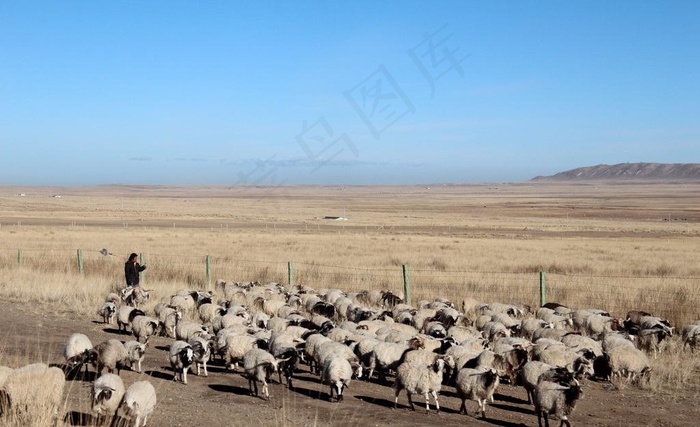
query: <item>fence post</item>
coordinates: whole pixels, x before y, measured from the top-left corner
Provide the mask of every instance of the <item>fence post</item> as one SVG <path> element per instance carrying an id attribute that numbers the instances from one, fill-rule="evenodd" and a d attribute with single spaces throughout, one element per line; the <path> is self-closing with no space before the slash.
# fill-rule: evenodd
<path id="1" fill-rule="evenodd" d="M 145 270 L 139 274 L 139 285 L 143 285 L 145 282 Z M 146 261 L 143 253 L 140 253 L 139 255 L 140 265 L 145 265 L 146 263 Z"/>
<path id="2" fill-rule="evenodd" d="M 18 249 L 18 265 L 21 266 L 22 266 L 23 258 L 23 254 L 22 249 Z"/>
<path id="3" fill-rule="evenodd" d="M 544 306 L 546 303 L 546 281 L 545 274 L 544 270 L 539 272 L 540 292 L 540 307 Z"/>
<path id="4" fill-rule="evenodd" d="M 293 264 L 290 260 L 288 263 L 288 282 L 289 286 L 293 286 L 294 283 L 293 278 Z"/>
<path id="5" fill-rule="evenodd" d="M 403 280 L 405 300 L 406 304 L 411 305 L 410 282 L 409 265 L 407 264 L 402 264 Z"/>
<path id="6" fill-rule="evenodd" d="M 211 288 L 212 266 L 212 260 L 210 255 L 206 255 L 205 261 L 206 265 L 207 288 L 209 291 Z"/>
<path id="7" fill-rule="evenodd" d="M 84 271 L 83 266 L 83 258 L 82 251 L 81 249 L 77 249 L 77 258 L 79 273 L 81 275 L 83 275 Z"/>

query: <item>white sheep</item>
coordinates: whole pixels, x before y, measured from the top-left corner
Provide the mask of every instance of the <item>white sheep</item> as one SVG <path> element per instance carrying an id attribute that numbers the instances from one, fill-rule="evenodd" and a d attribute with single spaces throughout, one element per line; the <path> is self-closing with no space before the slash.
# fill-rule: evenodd
<path id="1" fill-rule="evenodd" d="M 175 295 L 171 297 L 169 305 L 179 311 L 185 316 L 192 316 L 196 309 L 196 304 L 194 299 L 189 293 L 184 295 Z"/>
<path id="2" fill-rule="evenodd" d="M 91 350 L 91 360 L 96 369 L 98 375 L 101 374 L 103 369 L 107 368 L 108 372 L 112 373 L 116 368 L 119 373 L 122 363 L 127 359 L 128 355 L 124 344 L 118 340 L 114 339 L 110 339 L 97 345 Z"/>
<path id="3" fill-rule="evenodd" d="M 225 361 L 226 369 L 231 369 L 235 370 L 237 365 L 248 351 L 254 348 L 258 348 L 258 339 L 249 335 L 230 335 L 225 337 L 225 343 L 223 348 L 219 348 L 219 352 L 222 353 Z"/>
<path id="4" fill-rule="evenodd" d="M 330 358 L 334 358 L 338 357 L 345 358 L 350 363 L 356 366 L 360 366 L 360 362 L 358 356 L 354 354 L 352 349 L 344 344 L 333 341 L 328 341 L 317 345 L 314 354 L 315 361 L 320 369 L 322 375 L 322 370 L 326 360 Z M 361 369 L 357 374 L 358 377 L 361 376 Z"/>
<path id="5" fill-rule="evenodd" d="M 398 366 L 394 385 L 395 395 L 395 400 L 394 409 L 398 404 L 398 398 L 401 390 L 406 390 L 409 403 L 411 410 L 415 410 L 412 400 L 412 395 L 418 393 L 425 396 L 426 404 L 426 412 L 430 412 L 429 401 L 429 395 L 432 395 L 438 413 L 440 412 L 440 408 L 438 400 L 438 393 L 441 389 L 445 360 L 439 357 L 433 364 L 429 365 L 410 363 L 403 363 Z"/>
<path id="6" fill-rule="evenodd" d="M 572 383 L 565 385 L 549 381 L 540 381 L 534 391 L 534 404 L 538 419 L 539 426 L 542 427 L 542 417 L 545 421 L 545 426 L 549 427 L 548 418 L 549 414 L 554 414 L 561 420 L 560 427 L 565 424 L 569 427 L 571 427 L 568 417 L 574 410 L 579 399 L 583 396 L 583 392 L 578 382 L 574 380 Z"/>
<path id="7" fill-rule="evenodd" d="M 417 337 L 410 340 L 408 344 L 401 344 L 381 342 L 376 345 L 373 350 L 370 359 L 368 379 L 370 379 L 375 369 L 379 372 L 380 380 L 386 380 L 385 375 L 388 370 L 396 370 L 403 360 L 405 354 L 412 350 L 420 349 L 424 347 L 424 340 Z"/>
<path id="8" fill-rule="evenodd" d="M 188 342 L 192 348 L 194 353 L 193 356 L 193 363 L 195 364 L 198 376 L 200 375 L 200 371 L 203 367 L 204 377 L 208 377 L 207 364 L 211 356 L 211 351 L 213 347 L 213 341 L 198 336 L 196 337 L 192 337 Z"/>
<path id="9" fill-rule="evenodd" d="M 263 394 L 265 399 L 269 399 L 268 382 L 271 374 L 277 371 L 278 362 L 272 354 L 263 349 L 253 348 L 246 352 L 243 358 L 243 365 L 246 377 L 248 378 L 250 394 L 254 396 L 258 396 L 258 392 L 257 381 L 263 382 Z"/>
<path id="10" fill-rule="evenodd" d="M 467 415 L 468 413 L 466 403 L 467 399 L 477 401 L 482 418 L 486 418 L 485 410 L 488 399 L 492 399 L 496 389 L 500 381 L 496 369 L 480 367 L 475 369 L 467 368 L 460 369 L 456 378 L 456 391 L 462 402 L 460 408 L 460 413 Z"/>
<path id="11" fill-rule="evenodd" d="M 110 302 L 114 304 L 118 307 L 122 301 L 120 296 L 116 293 L 112 292 L 109 292 L 105 298 L 104 302 Z"/>
<path id="12" fill-rule="evenodd" d="M 617 320 L 607 316 L 603 316 L 598 314 L 594 314 L 585 318 L 584 323 L 584 327 L 583 331 L 589 336 L 595 339 L 599 339 L 607 332 L 611 332 L 615 326 L 618 322 Z"/>
<path id="13" fill-rule="evenodd" d="M 170 345 L 169 352 L 169 361 L 175 373 L 173 378 L 174 382 L 178 380 L 178 373 L 181 382 L 187 385 L 187 372 L 194 360 L 194 352 L 191 346 L 187 342 L 181 341 L 175 341 Z"/>
<path id="14" fill-rule="evenodd" d="M 341 402 L 343 399 L 343 390 L 349 386 L 352 376 L 354 371 L 361 370 L 361 367 L 358 362 L 354 367 L 346 358 L 340 357 L 330 357 L 325 360 L 322 370 L 321 384 L 329 384 L 330 387 L 329 400 L 332 400 L 335 391 L 337 398 L 337 402 Z"/>
<path id="15" fill-rule="evenodd" d="M 603 352 L 610 352 L 613 348 L 622 347 L 635 348 L 634 342 L 632 340 L 631 336 L 626 334 L 616 333 L 609 333 L 605 334 L 602 340 L 602 348 Z"/>
<path id="16" fill-rule="evenodd" d="M 200 323 L 191 321 L 183 321 L 178 323 L 175 329 L 175 336 L 177 340 L 185 341 L 189 340 L 192 336 L 203 336 L 208 334 L 209 328 L 208 328 Z"/>
<path id="17" fill-rule="evenodd" d="M 122 401 L 125 392 L 125 388 L 122 380 L 118 375 L 105 373 L 94 381 L 91 394 L 92 400 L 92 412 L 101 416 L 116 415 L 118 408 Z"/>
<path id="18" fill-rule="evenodd" d="M 157 334 L 159 329 L 159 321 L 153 317 L 145 316 L 138 316 L 133 319 L 131 324 L 134 337 L 136 337 L 138 342 L 148 343 L 149 338 Z"/>
<path id="19" fill-rule="evenodd" d="M 700 342 L 700 323 L 685 326 L 681 329 L 681 333 L 683 344 L 683 350 L 687 345 L 693 353 Z"/>
<path id="20" fill-rule="evenodd" d="M 133 420 L 133 427 L 145 427 L 147 423 L 148 418 L 152 413 L 157 403 L 156 390 L 149 381 L 138 381 L 129 386 L 125 393 L 123 401 L 123 406 L 125 406 L 125 411 Z"/>
<path id="21" fill-rule="evenodd" d="M 159 320 L 159 324 L 162 332 L 164 331 L 166 336 L 170 338 L 176 338 L 176 328 L 179 323 L 182 319 L 182 313 L 179 311 L 171 307 L 165 307 L 157 316 Z"/>
<path id="22" fill-rule="evenodd" d="M 142 371 L 142 363 L 145 357 L 146 345 L 132 340 L 124 343 L 124 347 L 126 351 L 126 358 L 122 360 L 122 363 L 127 364 L 135 371 L 141 373 Z M 136 365 L 136 369 L 134 369 L 134 365 Z"/>
<path id="23" fill-rule="evenodd" d="M 137 285 L 128 287 L 122 290 L 122 300 L 128 305 L 132 305 L 138 308 L 144 305 L 150 298 L 150 292 L 153 290 L 146 290 L 141 287 Z"/>
<path id="24" fill-rule="evenodd" d="M 628 380 L 633 380 L 650 372 L 651 368 L 650 363 L 646 355 L 641 351 L 635 348 L 625 347 L 616 347 L 605 353 L 605 356 L 608 362 L 612 378 L 626 375 Z"/>
<path id="25" fill-rule="evenodd" d="M 527 362 L 523 367 L 522 372 L 522 381 L 528 397 L 528 404 L 533 403 L 533 393 L 539 382 L 541 375 L 551 370 L 555 369 L 555 367 L 549 364 L 539 361 L 533 361 L 535 360 Z"/>
<path id="26" fill-rule="evenodd" d="M 90 340 L 86 335 L 79 333 L 73 333 L 68 339 L 64 348 L 64 356 L 69 370 L 78 372 L 84 364 L 85 367 L 85 375 L 88 371 L 88 364 L 93 346 Z"/>
<path id="27" fill-rule="evenodd" d="M 601 356 L 603 353 L 602 346 L 600 342 L 596 341 L 591 338 L 580 335 L 574 334 L 570 334 L 563 337 L 561 341 L 562 343 L 572 350 L 576 352 L 580 350 L 587 350 L 595 354 L 595 356 Z"/>
<path id="28" fill-rule="evenodd" d="M 213 303 L 206 303 L 199 306 L 198 311 L 199 317 L 204 324 L 211 324 L 214 317 L 223 315 L 225 313 L 226 309 L 223 307 Z"/>
<path id="29" fill-rule="evenodd" d="M 117 309 L 117 305 L 113 302 L 109 301 L 104 303 L 97 313 L 99 315 L 103 317 L 103 323 L 108 324 L 113 323 Z"/>
<path id="30" fill-rule="evenodd" d="M 120 333 L 123 329 L 126 334 L 128 332 L 127 327 L 135 317 L 146 315 L 143 311 L 134 307 L 127 305 L 123 305 L 118 308 L 117 314 L 117 322 Z"/>

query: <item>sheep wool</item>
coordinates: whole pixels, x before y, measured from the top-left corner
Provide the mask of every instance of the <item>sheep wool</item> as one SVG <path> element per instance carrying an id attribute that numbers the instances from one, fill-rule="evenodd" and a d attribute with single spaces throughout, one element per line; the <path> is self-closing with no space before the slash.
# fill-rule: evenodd
<path id="1" fill-rule="evenodd" d="M 148 418 L 153 412 L 157 403 L 156 390 L 149 381 L 138 381 L 129 386 L 124 395 L 123 404 L 126 414 L 133 419 L 133 427 L 139 427 L 146 426 Z"/>
<path id="2" fill-rule="evenodd" d="M 179 375 L 181 381 L 185 384 L 187 384 L 187 372 L 194 361 L 194 352 L 191 346 L 187 342 L 181 341 L 174 341 L 169 348 L 169 361 L 175 373 L 173 380 L 177 381 Z"/>
<path id="3" fill-rule="evenodd" d="M 551 414 L 555 414 L 561 421 L 561 425 L 565 424 L 569 427 L 571 427 L 568 417 L 574 410 L 578 401 L 583 395 L 583 391 L 578 383 L 574 383 L 567 385 L 562 385 L 555 382 L 547 381 L 540 381 L 534 391 L 534 400 L 535 412 L 537 413 L 539 426 L 542 426 L 542 417 L 545 421 L 545 425 L 549 425 L 547 417 Z"/>
<path id="4" fill-rule="evenodd" d="M 466 399 L 477 401 L 482 418 L 486 418 L 485 411 L 487 402 L 493 395 L 499 384 L 499 377 L 496 370 L 492 368 L 476 368 L 478 369 L 463 368 L 458 372 L 456 380 L 456 387 L 457 393 L 462 401 L 460 409 L 460 413 L 467 415 Z"/>
<path id="5" fill-rule="evenodd" d="M 274 356 L 265 350 L 254 348 L 245 353 L 243 360 L 244 371 L 249 383 L 249 388 L 251 395 L 258 396 L 258 391 L 257 382 L 263 382 L 263 393 L 265 400 L 269 399 L 268 382 L 272 373 L 277 371 L 277 361 Z"/>
<path id="6" fill-rule="evenodd" d="M 125 392 L 124 384 L 119 376 L 113 374 L 105 373 L 94 381 L 92 391 L 92 412 L 101 415 L 110 415 L 115 414 L 121 402 Z"/>
<path id="7" fill-rule="evenodd" d="M 394 386 L 395 392 L 395 408 L 397 407 L 399 394 L 401 390 L 405 389 L 407 393 L 409 403 L 411 410 L 415 410 L 412 400 L 412 395 L 416 393 L 424 394 L 426 402 L 426 412 L 430 412 L 429 401 L 429 395 L 432 395 L 438 413 L 440 409 L 437 395 L 441 388 L 443 373 L 445 362 L 442 358 L 438 358 L 432 365 L 425 365 L 413 363 L 403 363 L 398 367 Z"/>
<path id="8" fill-rule="evenodd" d="M 90 358 L 90 351 L 94 348 L 90 340 L 86 335 L 79 333 L 73 333 L 68 339 L 64 348 L 64 356 L 69 369 L 75 370 L 75 369 L 79 370 L 85 364 L 87 374 L 88 367 L 87 363 Z"/>

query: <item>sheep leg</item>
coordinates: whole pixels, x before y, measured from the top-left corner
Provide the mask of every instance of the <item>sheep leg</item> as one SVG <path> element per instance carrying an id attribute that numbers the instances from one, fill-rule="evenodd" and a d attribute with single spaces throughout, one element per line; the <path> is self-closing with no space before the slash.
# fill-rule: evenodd
<path id="1" fill-rule="evenodd" d="M 330 384 L 329 401 L 332 401 L 334 392 L 333 384 Z"/>
<path id="2" fill-rule="evenodd" d="M 187 383 L 187 375 L 188 367 L 184 367 L 182 371 L 182 379 L 184 384 L 186 385 Z"/>
<path id="3" fill-rule="evenodd" d="M 426 413 L 428 413 L 430 412 L 429 405 L 429 392 L 425 392 L 424 397 L 425 397 L 426 405 Z"/>
<path id="4" fill-rule="evenodd" d="M 487 400 L 478 398 L 477 400 L 479 407 L 480 411 L 481 409 L 482 418 L 486 419 L 485 411 L 486 403 L 487 405 Z"/>
<path id="5" fill-rule="evenodd" d="M 343 399 L 343 394 L 342 394 L 344 386 L 341 381 L 336 384 L 337 390 L 337 402 L 341 402 Z"/>
<path id="6" fill-rule="evenodd" d="M 263 394 L 265 398 L 265 400 L 269 400 L 269 394 L 267 381 L 263 380 Z"/>
<path id="7" fill-rule="evenodd" d="M 398 399 L 401 389 L 398 387 L 396 387 L 395 392 L 395 400 L 394 409 L 398 408 L 397 407 L 398 401 Z"/>
<path id="8" fill-rule="evenodd" d="M 462 402 L 460 408 L 460 414 L 467 415 L 468 415 L 468 412 L 466 406 L 466 399 L 462 399 Z"/>
<path id="9" fill-rule="evenodd" d="M 407 394 L 410 407 L 412 411 L 415 411 L 415 409 L 414 405 L 412 401 L 412 394 L 407 389 Z"/>
<path id="10" fill-rule="evenodd" d="M 431 393 L 433 397 L 435 404 L 437 413 L 439 414 L 440 412 L 440 408 L 438 400 L 438 395 L 436 390 L 433 390 Z"/>
<path id="11" fill-rule="evenodd" d="M 564 426 L 565 423 L 567 427 L 571 427 L 571 425 L 569 421 L 568 420 L 567 416 L 564 416 L 561 418 L 560 427 Z"/>

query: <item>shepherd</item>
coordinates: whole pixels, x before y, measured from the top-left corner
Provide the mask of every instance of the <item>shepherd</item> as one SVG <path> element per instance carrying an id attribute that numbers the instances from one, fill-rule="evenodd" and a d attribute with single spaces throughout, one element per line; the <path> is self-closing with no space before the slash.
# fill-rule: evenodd
<path id="1" fill-rule="evenodd" d="M 146 265 L 140 265 L 138 262 L 138 255 L 135 253 L 131 253 L 128 260 L 125 264 L 125 272 L 126 284 L 130 287 L 135 286 L 139 286 L 139 276 L 140 272 L 146 269 Z"/>

